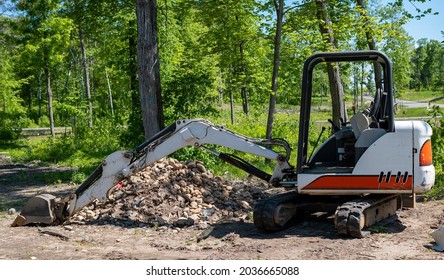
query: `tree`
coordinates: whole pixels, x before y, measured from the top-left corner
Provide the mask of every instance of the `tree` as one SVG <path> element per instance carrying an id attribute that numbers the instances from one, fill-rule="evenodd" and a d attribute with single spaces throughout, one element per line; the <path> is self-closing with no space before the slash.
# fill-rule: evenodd
<path id="1" fill-rule="evenodd" d="M 76 26 L 78 30 L 79 42 L 81 53 L 84 83 L 85 93 L 87 99 L 88 105 L 88 124 L 91 128 L 93 124 L 93 108 L 91 94 L 90 76 L 87 55 L 86 45 L 84 35 L 85 16 L 87 15 L 88 9 L 87 5 L 87 1 L 83 0 L 75 0 L 74 2 L 67 1 L 66 5 L 73 5 L 73 10 L 71 15 Z"/>
<path id="2" fill-rule="evenodd" d="M 269 107 L 267 123 L 266 130 L 266 138 L 271 140 L 272 136 L 272 131 L 274 119 L 275 108 L 276 102 L 276 98 L 278 86 L 278 81 L 280 58 L 280 53 L 282 32 L 284 12 L 284 0 L 273 0 L 274 5 L 276 14 L 276 27 L 274 41 L 274 46 L 273 67 L 271 87 L 271 91 L 269 99 Z"/>
<path id="3" fill-rule="evenodd" d="M 427 42 L 427 39 L 421 39 L 417 41 L 417 46 L 414 51 L 414 53 L 411 59 L 412 67 L 412 75 L 411 77 L 413 81 L 411 87 L 417 89 L 415 90 L 419 91 L 421 90 L 422 82 L 422 70 L 424 66 L 426 57 L 427 55 L 425 51 L 425 46 Z"/>
<path id="4" fill-rule="evenodd" d="M 335 124 L 339 126 L 341 125 L 340 119 L 345 120 L 346 118 L 346 114 L 344 100 L 344 92 L 339 71 L 339 65 L 331 63 L 327 63 L 327 69 L 329 80 L 330 91 L 332 102 L 332 119 Z M 316 0 L 317 11 L 316 14 L 319 21 L 319 29 L 325 41 L 326 45 L 326 50 L 337 50 L 337 46 L 334 35 L 331 22 L 328 15 L 327 6 L 325 0 Z"/>
<path id="5" fill-rule="evenodd" d="M 249 114 L 251 104 L 250 100 L 254 94 L 261 91 L 262 87 L 258 81 L 263 78 L 261 71 L 262 71 L 261 62 L 265 59 L 262 35 L 259 23 L 260 19 L 257 13 L 258 3 L 252 0 L 230 1 L 205 0 L 197 2 L 196 8 L 200 11 L 200 17 L 202 21 L 208 29 L 202 43 L 210 52 L 203 52 L 203 55 L 218 56 L 218 61 L 217 65 L 221 70 L 218 78 L 221 82 L 219 86 L 222 95 L 223 90 L 229 91 L 231 108 L 235 101 L 239 99 L 234 93 L 240 92 L 240 100 L 242 104 L 242 109 L 245 114 Z M 232 120 L 234 121 L 233 111 L 232 109 Z"/>
<path id="6" fill-rule="evenodd" d="M 59 7 L 59 2 L 55 0 L 39 0 L 34 2 L 23 1 L 18 4 L 18 8 L 25 13 L 24 23 L 26 23 L 26 33 L 24 51 L 22 54 L 27 55 L 35 62 L 37 66 L 43 69 L 48 106 L 48 116 L 50 124 L 51 137 L 55 138 L 54 110 L 53 101 L 52 72 L 58 63 L 59 65 L 66 55 L 65 50 L 70 41 L 70 36 L 72 28 L 72 22 L 66 18 L 59 17 L 56 12 Z"/>
<path id="7" fill-rule="evenodd" d="M 157 0 L 137 0 L 136 5 L 137 22 L 138 30 L 137 54 L 139 81 L 139 91 L 141 99 L 141 103 L 143 122 L 144 126 L 145 138 L 148 139 L 160 130 L 163 126 L 163 116 L 160 77 L 160 64 L 158 52 L 157 9 Z"/>
<path id="8" fill-rule="evenodd" d="M 404 21 L 401 9 L 396 7 L 394 8 L 385 6 L 379 9 L 378 14 L 380 18 L 380 24 L 381 36 L 383 39 L 380 44 L 380 48 L 391 60 L 393 64 L 393 82 L 395 93 L 401 93 L 403 89 L 408 88 L 409 84 L 411 68 L 410 65 L 410 58 L 412 54 L 414 46 L 413 38 L 409 36 L 403 27 Z"/>
<path id="9" fill-rule="evenodd" d="M 366 0 L 357 0 L 358 9 L 361 17 L 362 27 L 364 31 L 366 40 L 369 50 L 377 50 L 376 44 L 374 36 L 374 31 L 376 27 L 372 22 L 372 19 L 367 8 Z M 375 84 L 377 87 L 381 84 L 382 78 L 382 70 L 381 66 L 378 62 L 374 61 L 373 63 Z"/>
<path id="10" fill-rule="evenodd" d="M 17 59 L 15 51 L 17 49 L 13 42 L 8 37 L 12 37 L 11 30 L 7 25 L 11 25 L 13 20 L 11 20 L 0 15 L 0 25 L 3 26 L 0 36 L 0 57 L 2 57 L 2 63 L 0 63 L 0 143 L 8 142 L 17 139 L 20 133 L 20 129 L 28 124 L 25 108 L 23 106 L 23 100 L 17 96 L 17 90 L 24 81 L 18 80 L 14 72 L 13 63 Z"/>

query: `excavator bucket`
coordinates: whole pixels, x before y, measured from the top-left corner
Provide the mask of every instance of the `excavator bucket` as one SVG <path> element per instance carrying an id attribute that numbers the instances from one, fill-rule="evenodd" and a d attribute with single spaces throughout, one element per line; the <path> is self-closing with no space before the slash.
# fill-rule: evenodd
<path id="1" fill-rule="evenodd" d="M 56 203 L 56 197 L 52 195 L 48 194 L 43 194 L 34 197 L 30 199 L 21 212 L 14 221 L 11 226 L 23 226 L 31 224 L 40 224 L 51 225 L 56 220 L 56 216 L 54 210 Z"/>

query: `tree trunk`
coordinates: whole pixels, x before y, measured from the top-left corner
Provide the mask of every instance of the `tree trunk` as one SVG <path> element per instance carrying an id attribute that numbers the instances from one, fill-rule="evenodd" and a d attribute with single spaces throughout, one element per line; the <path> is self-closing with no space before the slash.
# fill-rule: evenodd
<path id="1" fill-rule="evenodd" d="M 141 105 L 144 128 L 145 138 L 148 139 L 159 131 L 163 126 L 163 117 L 160 78 L 160 68 L 158 54 L 157 15 L 157 4 L 156 0 L 136 0 L 136 11 L 138 23 L 138 39 L 137 52 L 139 80 L 139 89 L 141 100 Z"/>
<path id="2" fill-rule="evenodd" d="M 41 119 L 42 115 L 42 101 L 41 84 L 41 78 L 42 74 L 40 69 L 38 79 L 38 90 L 37 95 L 39 110 L 39 119 Z M 32 95 L 30 95 L 31 97 L 31 101 L 32 99 Z"/>
<path id="3" fill-rule="evenodd" d="M 249 113 L 248 93 L 248 91 L 246 83 L 247 83 L 246 78 L 244 78 L 242 82 L 241 93 L 243 110 L 246 115 L 250 114 Z M 246 75 L 245 71 L 244 58 L 244 53 L 243 46 L 244 42 L 241 42 L 239 45 L 240 52 L 241 64 L 240 70 L 241 74 L 245 77 Z"/>
<path id="4" fill-rule="evenodd" d="M 277 19 L 276 24 L 276 29 L 274 43 L 274 53 L 273 68 L 271 88 L 272 91 L 270 95 L 269 104 L 269 109 L 267 122 L 266 133 L 266 138 L 271 140 L 272 136 L 272 130 L 274 119 L 274 115 L 276 103 L 276 99 L 278 84 L 278 79 L 280 59 L 280 50 L 282 30 L 283 23 L 284 9 L 283 11 L 284 4 L 284 0 L 274 0 L 275 7 Z"/>
<path id="5" fill-rule="evenodd" d="M 219 102 L 220 106 L 223 106 L 224 102 L 223 99 L 224 91 L 223 87 L 222 74 L 220 69 L 219 68 L 218 76 L 220 80 L 219 81 L 218 89 L 219 97 Z"/>
<path id="6" fill-rule="evenodd" d="M 105 68 L 105 72 L 107 83 L 109 96 L 109 100 L 111 112 L 112 116 L 114 116 L 113 100 L 112 95 L 111 87 L 109 77 L 106 69 Z"/>
<path id="7" fill-rule="evenodd" d="M 369 24 L 369 17 L 367 9 L 364 0 L 357 0 L 357 5 L 360 6 L 359 12 L 363 20 L 363 27 L 365 31 L 366 39 L 368 46 L 369 50 L 377 50 L 375 41 L 374 40 L 372 32 L 371 33 L 372 28 Z M 374 61 L 373 63 L 375 84 L 376 88 L 378 88 L 383 85 L 381 84 L 382 78 L 382 70 L 381 66 L 378 62 Z"/>
<path id="8" fill-rule="evenodd" d="M 327 63 L 327 71 L 329 79 L 329 84 L 332 101 L 332 119 L 335 124 L 339 126 L 341 125 L 340 119 L 346 120 L 346 113 L 344 101 L 344 93 L 339 71 L 339 67 L 338 64 L 331 63 Z M 324 38 L 325 42 L 330 49 L 336 50 L 337 48 L 332 28 L 331 27 L 331 23 L 328 16 L 325 0 L 316 0 L 317 10 L 317 17 L 319 21 L 319 26 L 321 34 Z"/>
<path id="9" fill-rule="evenodd" d="M 88 103 L 89 128 L 90 126 L 91 128 L 93 124 L 92 107 L 91 94 L 90 85 L 90 81 L 88 65 L 86 54 L 86 49 L 84 41 L 84 38 L 81 26 L 79 24 L 78 28 L 79 30 L 80 48 L 81 46 L 82 58 L 82 62 L 84 77 L 85 89 L 85 93 Z"/>
<path id="10" fill-rule="evenodd" d="M 232 82 L 230 77 L 229 83 L 229 87 L 230 101 L 230 113 L 231 123 L 233 126 L 234 122 L 234 104 L 233 95 Z"/>
<path id="11" fill-rule="evenodd" d="M 327 63 L 327 69 L 329 80 L 329 84 L 332 101 L 332 119 L 336 125 L 341 126 L 341 119 L 345 122 L 347 118 L 346 116 L 344 100 L 343 96 L 344 96 L 343 88 L 339 72 L 339 68 L 337 64 Z"/>
<path id="12" fill-rule="evenodd" d="M 137 38 L 135 38 L 136 34 L 136 21 L 131 20 L 129 23 L 128 34 L 128 41 L 129 57 L 128 72 L 130 79 L 129 83 L 129 87 L 131 92 L 131 100 L 132 112 L 138 111 L 140 107 L 140 96 L 137 90 L 137 58 L 136 60 L 137 52 Z"/>
<path id="13" fill-rule="evenodd" d="M 52 100 L 53 96 L 51 86 L 51 79 L 49 67 L 49 60 L 46 53 L 44 54 L 45 66 L 44 70 L 46 83 L 46 88 L 48 100 L 48 108 L 50 125 L 50 129 L 51 135 L 54 140 L 55 137 L 55 130 L 53 112 L 53 107 Z"/>

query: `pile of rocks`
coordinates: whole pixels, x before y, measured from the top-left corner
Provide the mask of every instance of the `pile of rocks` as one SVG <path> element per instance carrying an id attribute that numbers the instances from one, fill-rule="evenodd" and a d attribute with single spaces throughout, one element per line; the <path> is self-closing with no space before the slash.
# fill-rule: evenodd
<path id="1" fill-rule="evenodd" d="M 245 218 L 251 212 L 255 202 L 266 196 L 267 184 L 255 180 L 235 181 L 224 180 L 208 171 L 202 163 L 198 161 L 180 162 L 172 158 L 164 158 L 118 184 L 113 190 L 108 201 L 102 202 L 96 202 L 89 206 L 73 217 L 72 221 L 83 221 L 94 220 L 98 222 L 128 225 L 141 224 L 182 227 L 194 225 L 204 226 L 224 219 L 235 218 Z"/>

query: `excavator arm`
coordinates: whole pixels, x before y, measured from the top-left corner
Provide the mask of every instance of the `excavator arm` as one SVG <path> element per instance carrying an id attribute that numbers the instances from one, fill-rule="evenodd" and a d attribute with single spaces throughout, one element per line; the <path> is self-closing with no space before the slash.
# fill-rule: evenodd
<path id="1" fill-rule="evenodd" d="M 253 175 L 265 180 L 274 185 L 279 185 L 286 175 L 292 172 L 292 168 L 288 162 L 291 150 L 287 142 L 280 139 L 265 140 L 246 137 L 219 126 L 214 125 L 204 119 L 192 119 L 188 120 L 179 120 L 158 133 L 139 146 L 133 151 L 117 151 L 106 157 L 95 171 L 79 186 L 75 192 L 64 198 L 59 198 L 46 194 L 37 196 L 31 199 L 13 222 L 12 226 L 21 226 L 29 224 L 41 224 L 54 225 L 62 223 L 86 206 L 96 200 L 104 201 L 108 198 L 108 194 L 119 182 L 162 158 L 171 154 L 178 150 L 188 146 L 204 149 L 216 155 L 222 160 L 234 165 Z M 264 172 L 235 156 L 210 149 L 206 144 L 221 146 L 276 161 L 274 171 L 271 175 Z M 282 146 L 287 153 L 283 155 L 272 150 L 267 146 Z"/>

